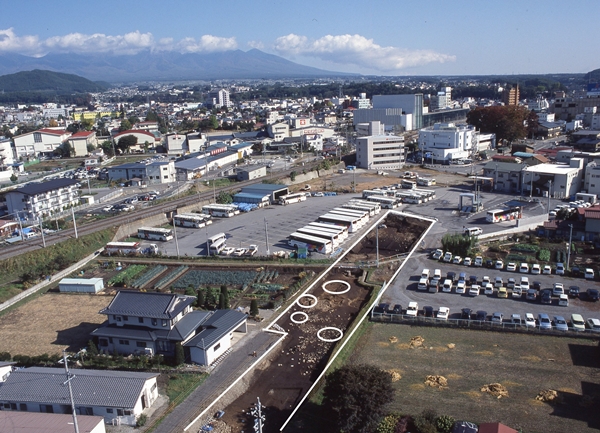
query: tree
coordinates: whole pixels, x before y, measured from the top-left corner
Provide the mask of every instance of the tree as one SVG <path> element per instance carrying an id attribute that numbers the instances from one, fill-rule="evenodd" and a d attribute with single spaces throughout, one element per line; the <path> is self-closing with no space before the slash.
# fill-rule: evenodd
<path id="1" fill-rule="evenodd" d="M 99 144 L 99 146 L 103 151 L 106 154 L 110 156 L 114 156 L 113 153 L 114 149 L 113 148 L 113 144 L 111 140 L 106 140 Z"/>
<path id="2" fill-rule="evenodd" d="M 206 297 L 206 305 L 207 307 L 211 307 L 217 304 L 216 296 L 213 289 L 212 288 L 208 288 L 207 290 Z"/>
<path id="3" fill-rule="evenodd" d="M 250 310 L 250 315 L 254 317 L 258 316 L 259 314 L 258 303 L 256 299 L 252 299 L 251 301 Z"/>
<path id="4" fill-rule="evenodd" d="M 131 128 L 132 126 L 130 121 L 126 119 L 122 120 L 119 128 L 119 132 L 121 132 L 131 130 Z"/>
<path id="5" fill-rule="evenodd" d="M 465 236 L 461 234 L 455 233 L 448 233 L 443 236 L 441 243 L 444 251 L 448 251 L 455 255 L 463 257 L 467 257 L 471 255 L 471 251 L 474 247 L 477 241 L 477 236 Z"/>
<path id="6" fill-rule="evenodd" d="M 217 129 L 219 126 L 218 120 L 217 120 L 216 116 L 212 115 L 209 118 L 209 128 L 212 129 Z"/>
<path id="7" fill-rule="evenodd" d="M 332 414 L 332 420 L 337 430 L 347 432 L 361 432 L 374 431 L 386 412 L 385 407 L 393 400 L 394 394 L 390 374 L 374 366 L 364 365 L 348 365 L 340 368 L 327 375 L 324 390 L 324 398 L 323 403 L 325 411 Z"/>
<path id="8" fill-rule="evenodd" d="M 227 286 L 223 285 L 222 285 L 220 289 L 221 290 L 220 297 L 219 301 L 220 301 L 219 309 L 226 309 L 230 308 L 229 301 L 229 296 Z M 223 298 L 223 302 L 221 305 L 221 295 Z"/>
<path id="9" fill-rule="evenodd" d="M 126 135 L 128 136 L 121 137 L 118 142 L 117 147 L 120 149 L 124 152 L 128 151 L 130 147 L 137 145 L 137 137 L 133 135 Z"/>
<path id="10" fill-rule="evenodd" d="M 180 365 L 184 363 L 185 361 L 185 356 L 183 347 L 180 342 L 176 342 L 175 345 L 174 359 L 175 365 Z"/>
<path id="11" fill-rule="evenodd" d="M 218 309 L 222 310 L 226 309 L 225 299 L 225 295 L 222 293 L 220 293 L 219 296 L 219 305 Z"/>
<path id="12" fill-rule="evenodd" d="M 527 133 L 525 125 L 529 112 L 524 106 L 492 106 L 490 107 L 478 107 L 471 111 L 467 115 L 467 123 L 474 126 L 482 132 L 496 134 L 497 141 L 504 140 L 511 142 L 525 137 Z"/>
<path id="13" fill-rule="evenodd" d="M 527 134 L 530 139 L 534 138 L 539 126 L 539 117 L 535 111 L 531 110 L 528 115 L 527 119 L 526 120 Z"/>
<path id="14" fill-rule="evenodd" d="M 12 173 L 10 177 L 10 181 L 13 183 L 16 183 L 18 180 L 18 176 L 14 173 Z"/>
<path id="15" fill-rule="evenodd" d="M 98 350 L 96 345 L 93 340 L 89 340 L 87 346 L 87 352 L 90 356 L 94 357 L 98 355 Z"/>
<path id="16" fill-rule="evenodd" d="M 199 308 L 203 308 L 205 304 L 205 293 L 204 289 L 200 288 L 198 289 L 196 305 Z"/>
<path id="17" fill-rule="evenodd" d="M 233 198 L 231 194 L 225 191 L 221 191 L 218 195 L 216 201 L 217 203 L 222 204 L 229 204 L 233 203 Z"/>

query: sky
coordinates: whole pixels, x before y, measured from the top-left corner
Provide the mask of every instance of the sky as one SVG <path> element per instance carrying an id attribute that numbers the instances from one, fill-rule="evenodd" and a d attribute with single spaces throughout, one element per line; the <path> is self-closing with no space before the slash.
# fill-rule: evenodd
<path id="1" fill-rule="evenodd" d="M 244 51 L 255 48 L 301 64 L 327 70 L 370 75 L 459 75 L 585 73 L 600 67 L 600 43 L 597 29 L 600 16 L 600 0 L 576 0 L 572 2 L 553 0 L 453 0 L 383 0 L 359 1 L 305 0 L 301 1 L 267 0 L 206 0 L 83 1 L 72 3 L 21 0 L 3 3 L 0 18 L 0 54 L 13 53 L 39 57 L 49 53 L 99 53 L 134 54 L 144 50 L 206 53 L 240 49 Z"/>

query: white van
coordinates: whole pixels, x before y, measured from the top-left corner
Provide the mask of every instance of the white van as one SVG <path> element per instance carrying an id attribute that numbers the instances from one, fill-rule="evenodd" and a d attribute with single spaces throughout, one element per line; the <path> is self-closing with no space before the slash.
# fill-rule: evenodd
<path id="1" fill-rule="evenodd" d="M 421 278 L 419 281 L 417 288 L 418 290 L 422 290 L 427 291 L 428 289 L 429 282 L 427 278 Z"/>
<path id="2" fill-rule="evenodd" d="M 430 276 L 430 270 L 426 268 L 422 270 L 421 279 L 424 279 L 422 278 L 428 279 Z"/>
<path id="3" fill-rule="evenodd" d="M 479 227 L 465 227 L 464 230 L 464 235 L 471 236 L 477 236 L 482 234 L 483 232 L 483 230 Z"/>
<path id="4" fill-rule="evenodd" d="M 593 269 L 589 268 L 586 268 L 585 271 L 584 275 L 585 279 L 593 279 L 595 278 L 595 274 Z"/>
<path id="5" fill-rule="evenodd" d="M 442 286 L 442 291 L 444 292 L 451 293 L 453 285 L 452 280 L 448 279 L 445 279 Z"/>
<path id="6" fill-rule="evenodd" d="M 568 307 L 569 305 L 569 300 L 568 295 L 564 294 L 563 294 L 559 296 L 559 298 L 558 305 Z"/>

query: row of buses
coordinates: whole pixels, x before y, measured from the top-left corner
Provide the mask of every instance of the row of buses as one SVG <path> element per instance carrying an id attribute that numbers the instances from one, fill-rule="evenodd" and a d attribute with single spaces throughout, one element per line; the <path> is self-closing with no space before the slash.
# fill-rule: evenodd
<path id="1" fill-rule="evenodd" d="M 376 202 L 361 200 L 352 200 L 345 205 L 333 209 L 318 218 L 317 222 L 310 223 L 289 235 L 288 240 L 288 245 L 295 247 L 306 248 L 310 251 L 318 252 L 324 254 L 331 254 L 341 243 L 347 239 L 348 235 L 362 228 L 368 221 L 371 216 L 374 216 L 381 212 L 382 206 Z"/>
<path id="2" fill-rule="evenodd" d="M 436 197 L 435 190 L 416 189 L 404 190 L 382 190 L 377 189 L 373 190 L 363 190 L 363 199 L 373 201 L 377 201 L 381 203 L 390 203 L 387 205 L 381 207 L 392 209 L 396 207 L 401 203 L 420 204 L 432 200 Z"/>
<path id="3" fill-rule="evenodd" d="M 212 217 L 226 218 L 230 218 L 240 214 L 238 206 L 231 204 L 209 204 L 202 207 L 202 214 L 206 214 Z"/>
<path id="4" fill-rule="evenodd" d="M 173 216 L 173 223 L 179 227 L 196 228 L 202 228 L 208 225 L 212 224 L 211 216 L 206 214 L 190 213 L 181 213 Z"/>

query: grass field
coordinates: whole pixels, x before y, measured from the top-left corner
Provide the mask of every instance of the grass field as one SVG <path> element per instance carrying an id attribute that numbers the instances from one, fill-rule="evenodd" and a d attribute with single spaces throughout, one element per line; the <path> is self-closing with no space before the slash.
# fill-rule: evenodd
<path id="1" fill-rule="evenodd" d="M 374 364 L 385 370 L 395 370 L 403 377 L 395 383 L 396 397 L 389 410 L 417 415 L 426 408 L 461 419 L 477 422 L 501 422 L 515 429 L 521 429 L 525 432 L 593 432 L 600 428 L 600 415 L 597 410 L 600 405 L 600 353 L 597 340 L 438 328 L 412 327 L 405 325 L 371 323 L 359 341 L 349 362 Z M 562 403 L 553 405 L 535 400 L 536 394 L 545 389 L 558 390 Z M 498 398 L 480 390 L 485 384 L 500 383 L 508 390 L 508 397 Z M 442 375 L 448 380 L 448 386 L 441 389 L 427 386 L 423 383 L 427 375 Z M 424 337 L 424 345 L 419 348 L 410 348 L 410 339 L 415 336 Z"/>
<path id="2" fill-rule="evenodd" d="M 85 346 L 90 339 L 90 332 L 105 320 L 106 316 L 97 313 L 111 302 L 112 297 L 95 295 L 47 293 L 0 317 L 0 352 L 9 352 L 12 356 L 19 355 L 35 356 L 45 354 L 61 354 L 63 349 L 70 351 L 77 351 Z"/>

